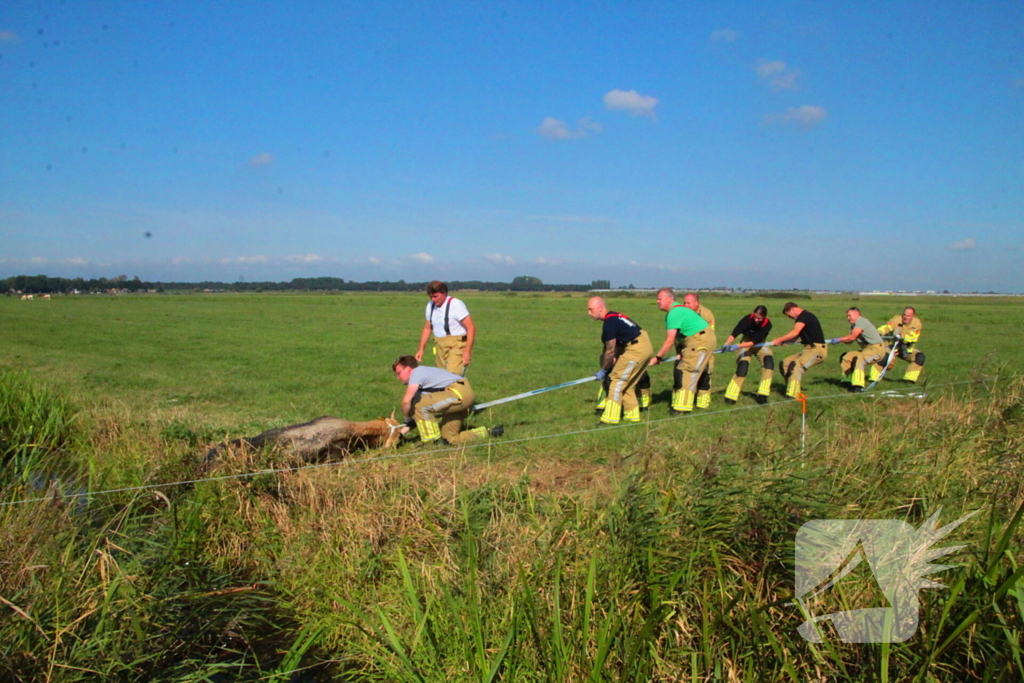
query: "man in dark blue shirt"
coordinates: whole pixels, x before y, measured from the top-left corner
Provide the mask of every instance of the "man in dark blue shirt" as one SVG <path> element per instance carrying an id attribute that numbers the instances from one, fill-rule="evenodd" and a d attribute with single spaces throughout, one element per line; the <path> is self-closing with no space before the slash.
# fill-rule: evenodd
<path id="1" fill-rule="evenodd" d="M 601 341 L 604 345 L 601 361 L 601 367 L 595 375 L 602 382 L 607 376 L 611 379 L 605 408 L 600 419 L 605 424 L 617 424 L 622 420 L 640 422 L 639 405 L 634 388 L 645 372 L 649 361 L 653 356 L 653 348 L 647 332 L 625 315 L 608 310 L 602 297 L 593 297 L 588 302 L 588 313 L 593 319 L 603 321 Z"/>

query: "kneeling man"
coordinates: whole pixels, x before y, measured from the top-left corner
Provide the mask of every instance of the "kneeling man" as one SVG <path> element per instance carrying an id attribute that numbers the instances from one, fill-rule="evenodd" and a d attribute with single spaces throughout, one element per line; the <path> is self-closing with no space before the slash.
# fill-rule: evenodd
<path id="1" fill-rule="evenodd" d="M 422 442 L 427 443 L 462 444 L 477 438 L 501 435 L 504 430 L 502 426 L 496 426 L 490 430 L 480 427 L 463 431 L 463 423 L 469 416 L 475 403 L 475 395 L 467 380 L 463 377 L 439 368 L 420 366 L 414 356 L 400 356 L 392 366 L 397 379 L 408 386 L 402 400 L 402 411 L 404 420 L 414 419 Z"/>

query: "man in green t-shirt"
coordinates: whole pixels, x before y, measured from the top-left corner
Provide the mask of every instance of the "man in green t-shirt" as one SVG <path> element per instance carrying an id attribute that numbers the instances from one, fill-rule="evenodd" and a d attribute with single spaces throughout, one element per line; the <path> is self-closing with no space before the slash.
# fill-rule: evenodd
<path id="1" fill-rule="evenodd" d="M 708 323 L 692 310 L 676 303 L 673 289 L 665 287 L 657 292 L 657 302 L 659 309 L 666 313 L 666 337 L 662 346 L 651 360 L 649 365 L 656 365 L 674 345 L 678 355 L 674 373 L 674 381 L 670 414 L 688 414 L 693 411 L 698 382 L 707 365 L 716 345 L 716 340 L 714 332 Z"/>

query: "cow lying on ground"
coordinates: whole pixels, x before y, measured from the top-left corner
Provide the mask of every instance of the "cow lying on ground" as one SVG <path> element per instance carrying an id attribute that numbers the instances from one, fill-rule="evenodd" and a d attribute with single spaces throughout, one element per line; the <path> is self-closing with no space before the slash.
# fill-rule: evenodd
<path id="1" fill-rule="evenodd" d="M 354 450 L 383 447 L 391 448 L 399 442 L 401 425 L 392 418 L 383 418 L 362 422 L 354 422 L 330 416 L 321 416 L 309 422 L 268 430 L 254 437 L 237 439 L 211 448 L 205 457 L 208 465 L 227 449 L 255 449 L 267 446 L 272 446 L 287 455 L 303 462 L 314 462 L 345 457 Z"/>

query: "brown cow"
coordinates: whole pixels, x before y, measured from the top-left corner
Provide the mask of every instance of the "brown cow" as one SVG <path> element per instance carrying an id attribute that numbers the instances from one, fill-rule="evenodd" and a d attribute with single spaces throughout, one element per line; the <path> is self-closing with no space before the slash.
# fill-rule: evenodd
<path id="1" fill-rule="evenodd" d="M 211 448 L 206 455 L 206 462 L 210 463 L 226 449 L 260 448 L 266 446 L 271 446 L 296 459 L 305 462 L 316 462 L 333 458 L 343 458 L 355 450 L 380 447 L 389 448 L 394 447 L 400 439 L 399 424 L 392 417 L 360 422 L 354 422 L 330 416 L 321 416 L 309 422 L 268 430 L 254 437 L 237 439 Z"/>

